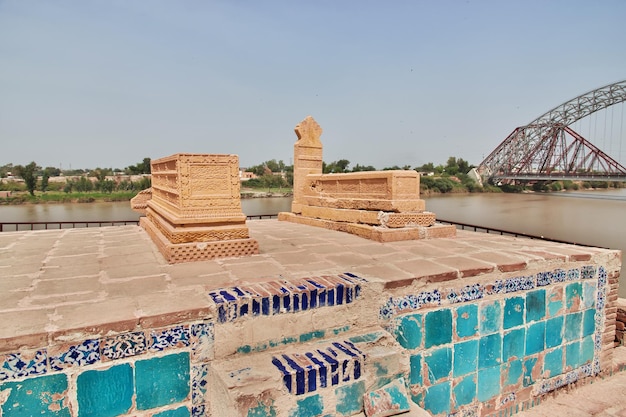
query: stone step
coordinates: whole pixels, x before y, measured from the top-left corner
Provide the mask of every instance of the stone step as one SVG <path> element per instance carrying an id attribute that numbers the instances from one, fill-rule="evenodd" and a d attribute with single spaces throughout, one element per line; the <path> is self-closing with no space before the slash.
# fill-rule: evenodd
<path id="1" fill-rule="evenodd" d="M 367 391 L 379 388 L 395 378 L 409 375 L 409 361 L 402 349 L 391 335 L 377 325 L 361 331 L 345 333 L 337 337 L 297 344 L 263 352 L 218 359 L 211 364 L 210 375 L 210 391 L 211 415 L 220 416 L 224 415 L 233 416 L 328 415 L 349 416 L 363 412 L 363 396 Z"/>
<path id="2" fill-rule="evenodd" d="M 217 318 L 220 323 L 230 322 L 247 317 L 260 316 L 271 316 L 315 309 L 325 307 L 352 303 L 361 295 L 362 285 L 367 281 L 351 273 L 337 274 L 293 280 L 280 280 L 228 288 L 211 291 L 209 295 L 217 306 Z"/>

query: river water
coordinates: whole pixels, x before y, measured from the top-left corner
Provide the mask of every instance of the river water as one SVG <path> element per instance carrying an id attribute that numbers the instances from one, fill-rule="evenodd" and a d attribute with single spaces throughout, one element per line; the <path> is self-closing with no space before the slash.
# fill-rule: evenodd
<path id="1" fill-rule="evenodd" d="M 426 209 L 436 213 L 439 219 L 540 236 L 587 245 L 618 249 L 626 253 L 626 189 L 603 191 L 583 191 L 548 194 L 499 194 L 493 193 L 479 194 L 439 195 L 426 198 Z M 140 216 L 130 209 L 129 202 L 113 203 L 54 204 L 10 206 L 0 206 L 0 222 L 73 221 L 108 221 L 137 220 Z M 275 214 L 282 211 L 290 211 L 291 197 L 245 199 L 242 200 L 242 211 L 248 215 Z M 620 297 L 626 297 L 626 278 L 621 278 Z M 622 277 L 626 277 L 626 268 L 622 267 Z"/>
<path id="2" fill-rule="evenodd" d="M 626 189 L 615 189 L 606 191 L 583 191 L 542 194 L 531 193 L 525 194 L 497 194 L 493 193 L 479 194 L 447 195 L 426 198 L 426 210 L 437 213 L 437 218 L 441 219 L 555 239 L 586 245 L 617 249 L 626 254 Z M 626 268 L 622 264 L 619 293 L 620 297 L 626 297 Z"/>

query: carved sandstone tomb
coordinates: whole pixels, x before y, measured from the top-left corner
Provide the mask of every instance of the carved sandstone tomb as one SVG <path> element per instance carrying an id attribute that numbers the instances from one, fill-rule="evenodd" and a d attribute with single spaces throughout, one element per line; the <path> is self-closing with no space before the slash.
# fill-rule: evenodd
<path id="1" fill-rule="evenodd" d="M 246 217 L 241 208 L 240 193 L 240 186 L 237 155 L 200 154 L 186 154 L 182 153 L 151 161 L 152 181 L 151 198 L 146 201 L 144 196 L 138 202 L 130 202 L 135 210 L 145 210 L 146 217 L 140 218 L 140 225 L 146 230 L 169 263 L 176 263 L 212 259 L 216 258 L 245 256 L 259 253 L 258 242 L 250 238 L 246 222 Z"/>
<path id="2" fill-rule="evenodd" d="M 442 237 L 452 237 L 456 235 L 456 228 L 451 225 L 436 224 L 436 217 L 434 213 L 425 211 L 425 201 L 419 198 L 420 187 L 419 174 L 412 170 L 375 171 L 352 173 L 322 174 L 322 144 L 320 140 L 322 129 L 312 117 L 308 116 L 294 128 L 298 139 L 294 146 L 294 183 L 292 209 L 291 213 L 279 213 L 279 220 L 287 221 L 321 227 L 351 233 L 374 241 L 384 242 Z"/>

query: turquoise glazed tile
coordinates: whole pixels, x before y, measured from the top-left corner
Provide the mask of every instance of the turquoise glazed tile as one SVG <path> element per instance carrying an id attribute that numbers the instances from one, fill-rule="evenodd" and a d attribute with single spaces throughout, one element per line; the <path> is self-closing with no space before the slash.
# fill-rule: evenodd
<path id="1" fill-rule="evenodd" d="M 545 318 L 546 312 L 546 299 L 545 295 L 546 293 L 544 289 L 539 289 L 541 290 L 532 291 L 527 294 L 526 299 L 526 321 L 529 322 L 541 320 Z"/>
<path id="2" fill-rule="evenodd" d="M 562 345 L 563 339 L 563 330 L 564 316 L 559 316 L 550 319 L 546 321 L 546 336 L 545 334 L 546 342 L 546 348 L 551 348 Z"/>
<path id="3" fill-rule="evenodd" d="M 476 375 L 469 375 L 457 382 L 455 384 L 453 388 L 453 399 L 454 407 L 457 408 L 464 405 L 472 403 L 475 399 L 477 394 Z"/>
<path id="4" fill-rule="evenodd" d="M 476 372 L 477 368 L 478 352 L 478 340 L 470 340 L 465 342 L 461 342 L 454 345 L 454 363 L 453 376 L 456 377 L 465 375 L 472 372 Z"/>
<path id="5" fill-rule="evenodd" d="M 554 377 L 563 373 L 563 348 L 559 346 L 559 348 L 546 352 L 544 358 L 544 373 L 549 372 L 545 377 Z"/>
<path id="6" fill-rule="evenodd" d="M 382 417 L 399 414 L 410 411 L 410 403 L 404 380 L 402 377 L 393 380 L 388 384 L 374 391 L 370 391 L 365 395 L 364 402 L 364 407 L 365 415 L 369 417 Z"/>
<path id="7" fill-rule="evenodd" d="M 0 384 L 0 388 L 6 395 L 0 409 L 0 414 L 9 417 L 30 417 L 34 416 L 55 417 L 70 417 L 69 400 L 67 396 L 68 383 L 66 375 L 61 373 L 47 376 L 34 377 L 18 382 L 8 382 Z"/>
<path id="8" fill-rule="evenodd" d="M 449 377 L 452 367 L 452 353 L 451 348 L 446 347 L 432 351 L 429 356 L 425 356 L 424 359 L 426 365 L 430 383 L 435 383 L 442 378 L 445 378 Z"/>
<path id="9" fill-rule="evenodd" d="M 533 375 L 534 368 L 538 365 L 538 361 L 537 357 L 529 357 L 523 361 L 524 368 L 523 385 L 525 387 L 532 386 L 535 382 Z"/>
<path id="10" fill-rule="evenodd" d="M 513 297 L 505 300 L 504 308 L 503 321 L 503 325 L 504 329 L 507 329 L 524 324 L 524 315 L 525 299 L 522 297 Z"/>
<path id="11" fill-rule="evenodd" d="M 450 309 L 442 309 L 430 312 L 425 317 L 425 348 L 429 348 L 435 346 L 452 342 L 452 315 Z"/>
<path id="12" fill-rule="evenodd" d="M 422 384 L 423 382 L 422 378 L 421 355 L 411 355 L 410 360 L 410 367 L 411 371 L 410 378 L 410 384 L 414 385 L 415 384 Z"/>
<path id="13" fill-rule="evenodd" d="M 587 309 L 590 308 L 595 308 L 596 293 L 597 287 L 597 283 L 594 281 L 585 281 L 583 284 L 583 307 Z"/>
<path id="14" fill-rule="evenodd" d="M 471 337 L 476 335 L 478 331 L 478 308 L 476 304 L 469 304 L 456 308 L 456 333 L 459 338 Z"/>
<path id="15" fill-rule="evenodd" d="M 580 348 L 580 366 L 588 362 L 593 360 L 594 356 L 594 343 L 593 336 L 587 336 L 581 341 Z"/>
<path id="16" fill-rule="evenodd" d="M 566 345 L 566 366 L 569 370 L 577 368 L 580 364 L 580 342 L 575 342 L 570 344 Z"/>
<path id="17" fill-rule="evenodd" d="M 485 335 L 499 331 L 501 328 L 502 315 L 501 306 L 500 302 L 497 300 L 492 302 L 486 303 L 482 303 L 480 306 L 480 329 L 481 335 Z"/>
<path id="18" fill-rule="evenodd" d="M 297 401 L 297 407 L 289 415 L 289 417 L 312 417 L 321 416 L 323 412 L 323 404 L 322 397 L 317 394 L 302 399 Z"/>
<path id="19" fill-rule="evenodd" d="M 592 335 L 595 331 L 595 316 L 596 310 L 594 309 L 584 310 L 583 316 L 582 331 L 582 337 Z"/>
<path id="20" fill-rule="evenodd" d="M 335 394 L 337 399 L 336 412 L 340 415 L 350 416 L 362 410 L 363 406 L 363 396 L 365 393 L 365 381 L 359 381 L 359 382 L 339 387 L 335 389 Z"/>
<path id="21" fill-rule="evenodd" d="M 424 391 L 422 391 L 415 394 L 411 392 L 409 392 L 410 397 L 412 402 L 422 408 L 424 408 Z"/>
<path id="22" fill-rule="evenodd" d="M 578 282 L 572 283 L 567 285 L 566 290 L 566 308 L 568 312 L 573 311 L 577 311 L 581 308 L 582 302 L 582 283 Z"/>
<path id="23" fill-rule="evenodd" d="M 135 364 L 136 396 L 137 409 L 145 410 L 176 403 L 186 399 L 190 390 L 190 376 L 189 355 L 188 351 L 183 353 L 175 354 L 138 361 Z"/>
<path id="24" fill-rule="evenodd" d="M 502 339 L 501 334 L 498 333 L 480 338 L 479 343 L 479 353 L 478 370 L 495 366 L 501 364 L 501 357 Z"/>
<path id="25" fill-rule="evenodd" d="M 118 365 L 105 370 L 92 370 L 84 372 L 77 377 L 77 399 L 79 408 L 81 415 L 105 417 L 112 417 L 127 413 L 132 405 L 132 398 L 134 393 L 133 376 L 133 371 L 130 364 L 129 363 Z"/>
<path id="26" fill-rule="evenodd" d="M 520 360 L 514 360 L 510 362 L 503 365 L 502 366 L 505 376 L 503 384 L 503 388 L 507 386 L 517 386 L 521 381 L 523 373 L 523 366 L 521 358 Z"/>
<path id="27" fill-rule="evenodd" d="M 275 405 L 273 400 L 269 400 L 272 401 L 268 404 L 257 400 L 257 405 L 248 409 L 246 416 L 249 417 L 276 417 L 277 413 Z M 203 411 L 202 415 L 198 414 L 198 417 L 207 415 Z M 196 417 L 195 413 L 193 417 Z"/>
<path id="28" fill-rule="evenodd" d="M 545 342 L 545 334 L 546 322 L 542 321 L 533 324 L 528 327 L 527 331 L 525 348 L 525 352 L 526 356 L 534 354 L 544 350 Z"/>
<path id="29" fill-rule="evenodd" d="M 563 287 L 556 287 L 548 290 L 547 297 L 547 313 L 548 317 L 555 317 L 563 314 Z"/>
<path id="30" fill-rule="evenodd" d="M 525 328 L 518 328 L 505 333 L 503 339 L 503 343 L 502 360 L 506 362 L 515 359 L 521 359 L 524 357 L 525 335 Z"/>
<path id="31" fill-rule="evenodd" d="M 427 389 L 424 398 L 424 408 L 432 414 L 448 413 L 450 410 L 451 386 L 449 380 L 440 384 L 434 385 Z"/>
<path id="32" fill-rule="evenodd" d="M 479 401 L 484 402 L 498 395 L 500 391 L 500 366 L 497 366 L 489 368 L 478 370 L 478 384 L 477 397 Z"/>
<path id="33" fill-rule="evenodd" d="M 164 411 L 153 415 L 153 417 L 190 417 L 190 413 L 187 407 L 180 407 L 176 409 Z"/>
<path id="34" fill-rule="evenodd" d="M 581 338 L 582 323 L 582 312 L 567 314 L 565 318 L 564 337 L 567 342 L 570 342 Z"/>
<path id="35" fill-rule="evenodd" d="M 422 336 L 422 315 L 418 314 L 409 314 L 398 319 L 396 327 L 394 331 L 395 337 L 402 347 L 409 349 L 414 349 L 421 346 Z"/>

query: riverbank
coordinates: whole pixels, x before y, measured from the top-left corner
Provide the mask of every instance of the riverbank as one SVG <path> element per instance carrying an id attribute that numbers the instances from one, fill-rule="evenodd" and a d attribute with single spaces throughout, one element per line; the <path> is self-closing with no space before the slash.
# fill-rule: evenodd
<path id="1" fill-rule="evenodd" d="M 74 203 L 79 204 L 105 202 L 120 202 L 129 201 L 138 193 L 134 191 L 127 191 L 123 192 L 103 193 L 96 192 L 66 193 L 47 192 L 45 193 L 36 193 L 33 197 L 27 192 L 12 192 L 8 193 L 4 196 L 0 196 L 0 205 L 18 205 L 41 204 L 61 204 Z M 241 191 L 241 199 L 257 198 L 292 197 L 292 190 L 290 189 L 263 191 L 251 189 L 245 189 Z"/>

